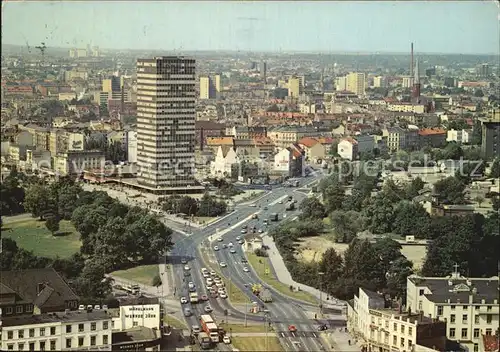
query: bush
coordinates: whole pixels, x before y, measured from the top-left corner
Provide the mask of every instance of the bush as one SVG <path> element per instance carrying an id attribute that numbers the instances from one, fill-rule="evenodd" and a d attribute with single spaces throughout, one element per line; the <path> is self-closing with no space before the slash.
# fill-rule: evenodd
<path id="1" fill-rule="evenodd" d="M 255 249 L 254 253 L 259 257 L 268 257 L 268 255 L 267 251 L 262 248 L 259 248 Z"/>
<path id="2" fill-rule="evenodd" d="M 158 274 L 154 276 L 152 280 L 152 286 L 157 287 L 161 286 L 162 285 L 162 281 L 159 275 Z"/>

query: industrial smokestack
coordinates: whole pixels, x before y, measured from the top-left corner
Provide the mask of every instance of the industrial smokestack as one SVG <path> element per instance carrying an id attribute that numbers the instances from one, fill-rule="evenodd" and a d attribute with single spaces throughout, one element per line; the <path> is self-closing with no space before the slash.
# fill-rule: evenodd
<path id="1" fill-rule="evenodd" d="M 411 56 L 410 73 L 410 77 L 413 77 L 414 61 L 414 52 L 413 41 L 411 44 Z"/>

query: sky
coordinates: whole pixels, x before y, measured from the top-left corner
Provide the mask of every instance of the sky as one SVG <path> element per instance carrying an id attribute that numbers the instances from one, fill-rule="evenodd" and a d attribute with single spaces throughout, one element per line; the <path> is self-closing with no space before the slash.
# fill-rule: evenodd
<path id="1" fill-rule="evenodd" d="M 38 45 L 43 42 L 49 47 L 85 47 L 89 44 L 111 49 L 176 50 L 183 51 L 200 50 L 264 51 L 351 52 L 367 53 L 378 52 L 409 52 L 410 42 L 414 42 L 415 52 L 432 53 L 500 54 L 500 24 L 499 8 L 495 1 L 438 1 L 434 2 L 404 1 L 395 2 L 387 1 L 356 2 L 350 1 L 243 1 L 163 1 L 153 2 L 137 0 L 124 2 L 118 1 L 68 1 L 62 2 L 2 1 L 2 41 L 7 44 Z"/>

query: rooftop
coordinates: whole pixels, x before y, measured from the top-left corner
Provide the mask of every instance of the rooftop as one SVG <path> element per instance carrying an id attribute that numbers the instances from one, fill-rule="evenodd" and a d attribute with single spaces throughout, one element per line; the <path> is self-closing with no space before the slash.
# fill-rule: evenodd
<path id="1" fill-rule="evenodd" d="M 147 341 L 153 340 L 159 338 L 159 331 L 151 329 L 146 327 L 141 326 L 139 327 L 134 327 L 134 328 L 112 333 L 112 345 L 117 344 L 134 342 Z"/>
<path id="2" fill-rule="evenodd" d="M 147 297 L 143 296 L 137 297 L 130 297 L 126 296 L 128 297 L 119 297 L 118 300 L 120 304 L 120 306 L 143 305 L 150 305 L 159 304 L 159 299 L 155 297 Z"/>
<path id="3" fill-rule="evenodd" d="M 471 298 L 473 303 L 480 303 L 484 300 L 488 304 L 495 304 L 495 300 L 498 302 L 499 291 L 498 287 L 499 281 L 499 277 L 483 278 L 466 278 L 456 274 L 448 277 L 420 277 L 413 275 L 408 278 L 412 283 L 419 287 L 426 287 L 433 293 L 424 295 L 431 301 L 437 303 L 461 303 L 468 302 Z"/>
<path id="4" fill-rule="evenodd" d="M 2 316 L 2 326 L 4 327 L 30 325 L 65 322 L 77 322 L 101 320 L 108 320 L 111 318 L 105 310 L 82 311 L 78 310 L 78 311 L 47 313 L 36 315 L 28 315 L 6 316 Z"/>

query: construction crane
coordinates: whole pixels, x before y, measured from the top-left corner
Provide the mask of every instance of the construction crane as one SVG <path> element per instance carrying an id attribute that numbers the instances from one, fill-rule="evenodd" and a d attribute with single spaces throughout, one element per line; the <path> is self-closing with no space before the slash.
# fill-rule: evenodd
<path id="1" fill-rule="evenodd" d="M 42 42 L 40 46 L 36 46 L 35 48 L 40 50 L 40 51 L 42 55 L 43 58 L 45 53 L 46 47 L 46 46 L 44 42 Z"/>

